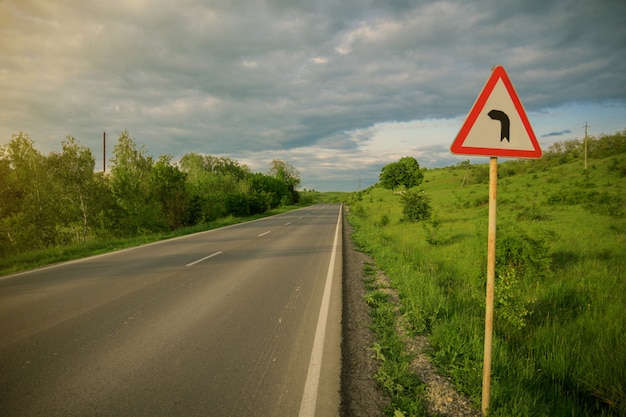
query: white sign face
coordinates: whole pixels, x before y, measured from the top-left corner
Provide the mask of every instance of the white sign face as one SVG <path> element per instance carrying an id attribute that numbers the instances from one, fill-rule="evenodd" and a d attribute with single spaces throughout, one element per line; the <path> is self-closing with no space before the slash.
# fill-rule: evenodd
<path id="1" fill-rule="evenodd" d="M 496 67 L 479 96 L 451 148 L 451 153 L 474 155 L 528 158 L 540 158 L 541 152 L 537 140 L 521 103 L 503 67 Z"/>

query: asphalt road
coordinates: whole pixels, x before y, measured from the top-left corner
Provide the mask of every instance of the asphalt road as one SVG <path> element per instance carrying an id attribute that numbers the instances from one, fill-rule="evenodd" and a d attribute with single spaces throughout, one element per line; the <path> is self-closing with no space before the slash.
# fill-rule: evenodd
<path id="1" fill-rule="evenodd" d="M 320 205 L 252 222 L 152 244 L 7 277 L 0 278 L 0 415 L 6 416 L 331 416 L 339 414 L 341 287 L 341 234 L 339 205 Z"/>

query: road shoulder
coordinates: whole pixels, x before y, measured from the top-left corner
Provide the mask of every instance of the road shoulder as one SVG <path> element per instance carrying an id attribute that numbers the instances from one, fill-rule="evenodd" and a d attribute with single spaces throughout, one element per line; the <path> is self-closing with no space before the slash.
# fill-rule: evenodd
<path id="1" fill-rule="evenodd" d="M 384 407 L 389 404 L 389 400 L 384 396 L 378 387 L 374 377 L 378 367 L 371 348 L 375 341 L 374 334 L 370 329 L 372 321 L 370 315 L 370 307 L 364 302 L 364 296 L 366 292 L 365 283 L 364 265 L 372 260 L 366 255 L 357 251 L 351 237 L 353 231 L 344 214 L 343 229 L 343 296 L 342 327 L 342 358 L 341 381 L 341 417 L 381 417 L 385 415 L 383 411 Z"/>

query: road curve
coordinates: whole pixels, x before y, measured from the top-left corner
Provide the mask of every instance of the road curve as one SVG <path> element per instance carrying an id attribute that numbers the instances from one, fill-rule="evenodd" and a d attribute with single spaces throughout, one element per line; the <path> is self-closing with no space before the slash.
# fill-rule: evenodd
<path id="1" fill-rule="evenodd" d="M 340 322 L 341 318 L 341 205 L 318 205 L 247 223 L 0 278 L 0 415 L 11 416 L 329 416 L 339 415 Z"/>

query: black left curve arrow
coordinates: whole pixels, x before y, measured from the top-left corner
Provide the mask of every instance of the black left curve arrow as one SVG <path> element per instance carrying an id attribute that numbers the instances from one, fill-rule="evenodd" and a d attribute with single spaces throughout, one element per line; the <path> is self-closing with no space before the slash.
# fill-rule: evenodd
<path id="1" fill-rule="evenodd" d="M 508 115 L 502 111 L 493 109 L 487 114 L 491 119 L 495 120 L 499 120 L 501 123 L 501 141 L 505 139 L 505 137 L 510 144 L 510 121 Z"/>

